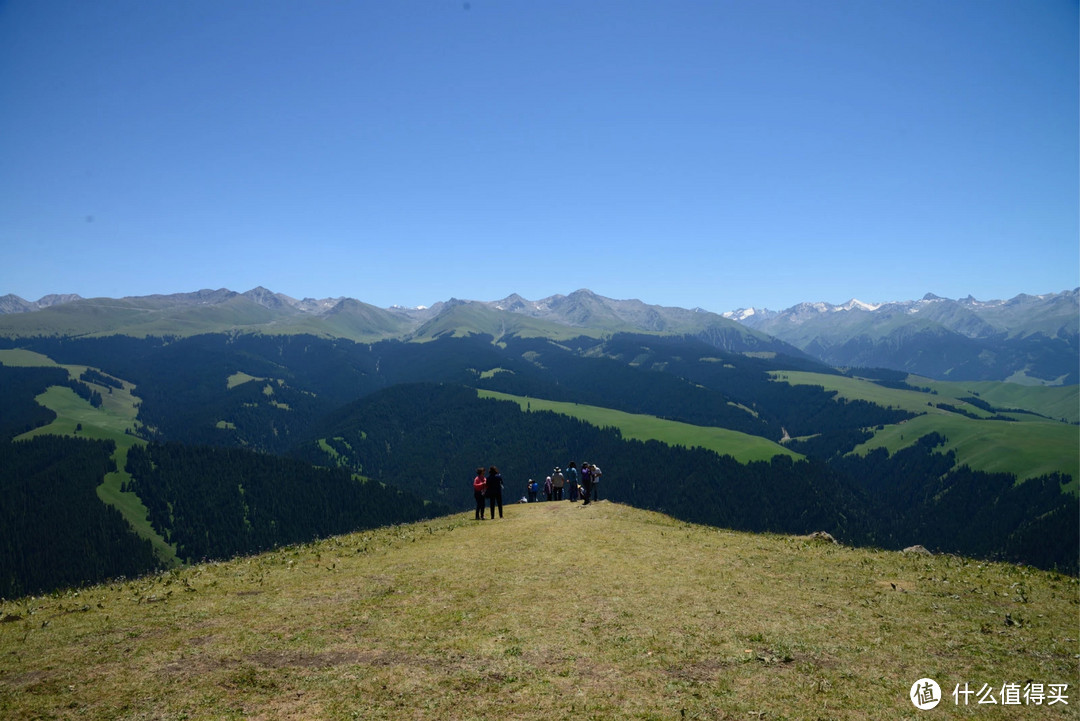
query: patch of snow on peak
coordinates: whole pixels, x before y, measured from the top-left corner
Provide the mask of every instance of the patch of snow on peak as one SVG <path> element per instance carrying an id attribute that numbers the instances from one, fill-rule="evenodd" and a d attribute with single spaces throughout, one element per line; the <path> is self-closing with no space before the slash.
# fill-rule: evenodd
<path id="1" fill-rule="evenodd" d="M 854 298 L 853 298 L 844 304 L 835 308 L 838 310 L 853 310 L 874 311 L 881 307 L 882 304 L 874 304 L 866 303 Z"/>
<path id="2" fill-rule="evenodd" d="M 736 310 L 723 313 L 722 316 L 731 320 L 742 321 L 755 315 L 757 311 L 753 308 L 741 308 Z"/>

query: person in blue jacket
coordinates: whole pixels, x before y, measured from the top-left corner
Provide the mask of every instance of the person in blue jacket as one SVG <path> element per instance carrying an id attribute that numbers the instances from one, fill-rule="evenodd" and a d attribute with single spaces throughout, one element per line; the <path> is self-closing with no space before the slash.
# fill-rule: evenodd
<path id="1" fill-rule="evenodd" d="M 569 500 L 572 502 L 576 502 L 578 497 L 578 489 L 579 477 L 575 462 L 571 461 L 565 473 L 566 482 L 569 489 Z"/>

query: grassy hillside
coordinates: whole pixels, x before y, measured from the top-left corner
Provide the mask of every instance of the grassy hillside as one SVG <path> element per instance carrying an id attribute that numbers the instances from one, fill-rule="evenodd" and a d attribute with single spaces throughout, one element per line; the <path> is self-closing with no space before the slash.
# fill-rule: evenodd
<path id="1" fill-rule="evenodd" d="M 188 336 L 206 333 L 242 331 L 275 334 L 309 334 L 347 338 L 359 341 L 368 341 L 404 334 L 412 323 L 387 311 L 356 301 L 348 301 L 326 314 L 315 316 L 287 307 L 267 308 L 242 294 L 225 299 L 215 298 L 201 303 L 179 303 L 167 296 L 114 299 L 104 298 L 86 299 L 29 313 L 0 314 L 0 337 L 59 336 L 84 336 L 122 334 L 136 337 L 157 336 Z"/>
<path id="2" fill-rule="evenodd" d="M 944 450 L 955 450 L 958 462 L 979 471 L 1012 473 L 1022 480 L 1053 472 L 1061 472 L 1072 476 L 1071 490 L 1075 492 L 1080 478 L 1080 457 L 1076 454 L 1080 440 L 1080 427 L 1027 414 L 1006 414 L 1017 422 L 982 420 L 990 418 L 993 414 L 959 399 L 973 395 L 973 387 L 981 384 L 926 382 L 938 391 L 938 395 L 917 391 L 887 388 L 857 378 L 811 373 L 785 371 L 773 374 L 777 380 L 794 384 L 820 385 L 829 390 L 836 390 L 841 398 L 866 400 L 887 407 L 893 407 L 925 414 L 901 424 L 888 426 L 876 432 L 871 440 L 857 448 L 859 453 L 881 446 L 892 452 L 911 445 L 920 437 L 931 432 L 941 433 L 949 439 Z M 1012 408 L 1049 411 L 1070 393 L 1075 401 L 1075 390 L 1030 388 L 999 391 L 999 387 L 1009 384 L 991 383 L 983 387 L 980 397 L 989 402 Z M 973 418 L 936 406 L 943 403 L 961 409 L 980 418 Z M 922 387 L 921 379 L 912 379 Z"/>
<path id="3" fill-rule="evenodd" d="M 910 384 L 922 387 L 929 387 L 944 395 L 950 395 L 954 397 L 965 397 L 975 395 L 996 407 L 1007 408 L 1019 408 L 1032 411 L 1054 419 L 1063 419 L 1070 423 L 1080 422 L 1080 386 L 1037 386 L 989 381 L 973 382 L 946 382 L 916 377 L 911 377 Z"/>
<path id="4" fill-rule="evenodd" d="M 410 337 L 414 340 L 427 340 L 448 335 L 458 337 L 474 334 L 490 335 L 498 339 L 510 334 L 525 338 L 541 337 L 556 340 L 565 340 L 581 336 L 600 337 L 604 331 L 600 329 L 572 327 L 519 314 L 496 310 L 477 303 L 468 303 L 451 307 L 436 317 L 420 326 Z"/>
<path id="5" fill-rule="evenodd" d="M 764 438 L 722 428 L 700 426 L 657 418 L 649 415 L 628 413 L 595 406 L 520 397 L 492 391 L 479 390 L 480 397 L 488 397 L 517 402 L 523 410 L 540 411 L 551 411 L 579 419 L 599 427 L 614 427 L 619 429 L 624 438 L 636 440 L 657 440 L 673 446 L 700 447 L 731 456 L 741 463 L 768 460 L 777 455 L 786 455 L 797 459 L 802 456 Z"/>
<path id="6" fill-rule="evenodd" d="M 114 441 L 117 451 L 112 455 L 118 470 L 106 475 L 103 484 L 97 488 L 97 495 L 104 502 L 117 508 L 137 534 L 151 542 L 158 557 L 168 564 L 176 563 L 175 550 L 154 531 L 147 519 L 147 508 L 134 493 L 121 491 L 121 486 L 131 478 L 124 469 L 128 451 L 132 446 L 144 442 L 127 431 L 134 431 L 139 400 L 131 383 L 121 381 L 124 388 L 110 388 L 92 383 L 87 384 L 102 395 L 102 405 L 97 409 L 69 388 L 52 386 L 36 398 L 37 402 L 57 414 L 57 418 L 51 423 L 21 435 L 15 440 L 20 440 L 48 434 Z M 40 366 L 57 366 L 55 362 L 43 355 L 23 350 L 0 350 L 0 363 L 7 365 Z M 71 378 L 78 379 L 88 366 L 63 365 Z"/>
<path id="7" fill-rule="evenodd" d="M 803 538 L 738 533 L 677 522 L 667 517 L 603 502 L 587 507 L 566 503 L 509 506 L 502 521 L 473 522 L 471 513 L 331 539 L 228 562 L 199 565 L 156 576 L 0 604 L 0 715 L 6 718 L 108 719 L 354 718 L 375 719 L 898 719 L 917 718 L 908 691 L 917 678 L 933 677 L 945 692 L 938 716 L 957 715 L 951 691 L 958 685 L 1067 684 L 1068 706 L 968 707 L 966 715 L 981 718 L 1076 718 L 1077 579 L 1005 565 L 978 563 L 955 557 L 856 550 Z"/>

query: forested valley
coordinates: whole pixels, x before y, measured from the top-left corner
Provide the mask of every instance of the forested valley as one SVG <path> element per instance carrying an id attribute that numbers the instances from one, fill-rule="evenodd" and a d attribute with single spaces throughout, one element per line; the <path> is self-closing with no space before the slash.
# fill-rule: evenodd
<path id="1" fill-rule="evenodd" d="M 1017 483 L 1014 475 L 973 472 L 944 452 L 935 436 L 895 454 L 846 455 L 879 428 L 913 419 L 917 412 L 844 398 L 819 386 L 778 383 L 771 374 L 790 370 L 839 375 L 807 358 L 726 353 L 695 338 L 633 334 L 555 342 L 538 338 L 445 335 L 423 343 L 385 341 L 369 344 L 313 336 L 222 333 L 188 337 L 43 337 L 0 340 L 0 346 L 35 351 L 58 363 L 89 368 L 75 377 L 62 367 L 0 367 L 0 436 L 4 441 L 0 477 L 11 490 L 0 502 L 0 542 L 16 552 L 5 571 L 6 594 L 27 593 L 139 572 L 162 565 L 117 513 L 93 493 L 107 470 L 83 447 L 58 440 L 49 453 L 12 438 L 51 422 L 56 414 L 34 400 L 49 386 L 70 387 L 93 407 L 123 383 L 134 384 L 138 415 L 126 468 L 132 479 L 120 490 L 145 505 L 149 526 L 185 561 L 220 558 L 370 526 L 399 523 L 470 507 L 469 479 L 477 465 L 499 465 L 507 482 L 505 501 L 519 499 L 529 478 L 543 479 L 557 465 L 590 460 L 603 467 L 602 497 L 693 521 L 742 530 L 796 533 L 827 531 L 845 543 L 901 548 L 916 544 L 943 551 L 1029 563 L 1076 573 L 1078 523 L 1075 496 L 1060 493 L 1066 478 L 1050 476 Z M 476 396 L 479 389 L 600 407 L 760 436 L 805 456 L 744 464 L 712 451 L 625 439 L 618 430 Z M 29 479 L 80 463 L 90 469 L 35 504 L 26 500 L 40 486 Z M 49 520 L 38 526 L 54 529 L 46 543 L 23 527 L 43 519 L 69 519 L 67 504 L 77 497 L 102 515 L 93 534 L 88 521 Z M 879 373 L 881 386 L 904 387 L 904 374 Z"/>

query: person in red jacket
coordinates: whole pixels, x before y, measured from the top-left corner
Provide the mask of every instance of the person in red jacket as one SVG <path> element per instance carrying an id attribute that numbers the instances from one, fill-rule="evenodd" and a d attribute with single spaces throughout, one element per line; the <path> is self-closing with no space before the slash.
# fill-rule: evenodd
<path id="1" fill-rule="evenodd" d="M 483 468 L 477 468 L 473 483 L 474 497 L 476 504 L 475 520 L 484 520 L 486 485 L 486 480 Z"/>

